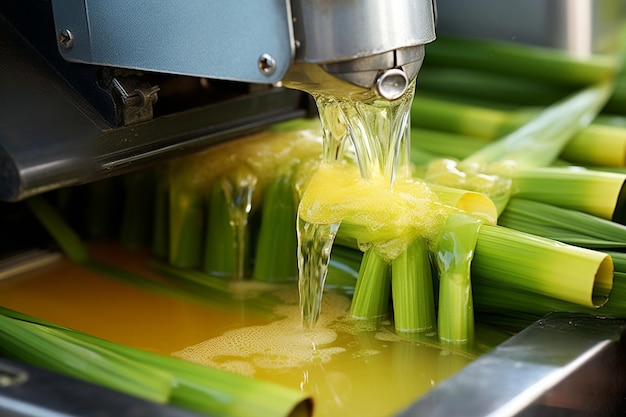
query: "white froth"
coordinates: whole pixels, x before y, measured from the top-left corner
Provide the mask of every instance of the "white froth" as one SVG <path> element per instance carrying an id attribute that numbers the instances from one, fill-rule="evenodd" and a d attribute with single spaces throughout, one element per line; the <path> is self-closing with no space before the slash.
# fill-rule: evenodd
<path id="1" fill-rule="evenodd" d="M 297 302 L 297 296 L 293 297 L 293 291 L 276 294 L 286 303 L 275 306 L 274 313 L 283 318 L 266 325 L 252 326 L 228 331 L 222 335 L 183 349 L 171 354 L 183 359 L 205 365 L 241 374 L 252 376 L 255 369 L 280 369 L 298 367 L 308 363 L 326 363 L 331 360 L 333 355 L 344 352 L 345 348 L 328 346 L 337 339 L 337 332 L 327 326 L 345 316 L 349 303 L 348 298 L 334 294 L 326 294 L 323 300 L 322 316 L 313 330 L 303 330 L 300 312 Z"/>
<path id="2" fill-rule="evenodd" d="M 380 330 L 380 331 L 376 333 L 375 338 L 376 340 L 389 342 L 393 342 L 406 341 L 402 337 L 384 328 Z"/>

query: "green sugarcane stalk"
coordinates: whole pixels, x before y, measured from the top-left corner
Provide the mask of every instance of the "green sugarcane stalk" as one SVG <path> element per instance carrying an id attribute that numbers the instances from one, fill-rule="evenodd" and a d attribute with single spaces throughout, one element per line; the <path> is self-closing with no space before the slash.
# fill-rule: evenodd
<path id="1" fill-rule="evenodd" d="M 436 327 L 435 305 L 431 269 L 426 241 L 419 237 L 409 245 L 406 250 L 393 260 L 391 264 L 391 274 L 394 323 L 396 331 L 400 333 L 426 333 L 435 331 Z"/>
<path id="2" fill-rule="evenodd" d="M 123 177 L 124 187 L 124 198 L 123 202 L 124 206 L 121 223 L 119 241 L 122 246 L 128 248 L 132 249 L 144 247 L 152 240 L 151 227 L 154 223 L 152 216 L 154 212 L 153 207 L 155 196 L 155 179 L 154 174 L 150 169 L 129 174 Z"/>
<path id="3" fill-rule="evenodd" d="M 512 195 L 522 198 L 555 205 L 561 207 L 580 211 L 610 220 L 618 220 L 623 214 L 619 207 L 623 187 L 626 180 L 626 174 L 622 174 L 575 168 L 545 167 L 547 168 L 526 168 L 514 170 L 512 174 Z"/>
<path id="4" fill-rule="evenodd" d="M 498 106 L 547 106 L 572 93 L 574 87 L 558 85 L 550 81 L 531 79 L 527 77 L 505 73 L 494 73 L 482 70 L 433 65 L 430 61 L 426 61 L 420 72 L 419 85 L 420 91 L 442 95 L 454 100 L 461 98 L 466 98 L 486 100 Z"/>
<path id="5" fill-rule="evenodd" d="M 578 59 L 565 51 L 552 48 L 527 45 L 512 42 L 477 40 L 446 37 L 438 37 L 437 42 L 427 45 L 428 64 L 451 67 L 475 69 L 491 73 L 503 74 L 520 76 L 532 79 L 548 81 L 556 85 L 573 86 L 578 87 L 598 82 L 615 75 L 618 68 L 619 60 L 613 55 L 597 55 L 584 59 Z"/>
<path id="6" fill-rule="evenodd" d="M 505 286 L 535 293 L 590 307 L 599 307 L 607 302 L 613 283 L 613 266 L 611 258 L 605 253 L 569 245 L 499 226 L 482 225 L 479 234 L 471 271 L 473 277 Z"/>
<path id="7" fill-rule="evenodd" d="M 234 234 L 230 219 L 230 215 L 227 200 L 221 185 L 218 181 L 211 185 L 209 200 L 207 206 L 204 253 L 202 270 L 207 274 L 211 275 L 231 277 L 235 275 L 237 262 L 235 252 Z"/>
<path id="8" fill-rule="evenodd" d="M 390 279 L 390 265 L 377 252 L 375 248 L 372 247 L 365 251 L 359 270 L 359 274 L 354 291 L 350 311 L 351 316 L 358 319 L 372 319 L 385 316 L 388 312 L 388 306 L 391 282 Z"/>
<path id="9" fill-rule="evenodd" d="M 566 209 L 545 203 L 515 197 L 510 199 L 506 208 L 499 217 L 498 224 L 513 229 L 573 245 L 594 249 L 613 249 L 626 248 L 626 226 L 595 216 L 575 210 Z"/>
<path id="10" fill-rule="evenodd" d="M 477 218 L 463 214 L 457 214 L 449 217 L 441 232 L 435 245 L 435 256 L 439 273 L 439 282 L 438 333 L 440 342 L 455 345 L 471 345 L 474 339 L 474 317 L 470 265 L 473 258 L 481 222 Z"/>
<path id="11" fill-rule="evenodd" d="M 168 258 L 169 250 L 169 191 L 166 179 L 167 170 L 163 168 L 157 170 L 155 174 L 156 178 L 153 215 L 152 240 L 151 249 L 154 256 L 164 260 Z"/>
<path id="12" fill-rule="evenodd" d="M 173 379 L 169 374 L 158 369 L 150 367 L 88 342 L 57 329 L 0 315 L 0 352 L 14 359 L 25 361 L 33 365 L 98 384 L 155 402 L 166 403 L 169 399 L 171 388 L 174 383 Z"/>
<path id="13" fill-rule="evenodd" d="M 509 134 L 486 146 L 463 160 L 464 164 L 486 164 L 510 160 L 515 162 L 518 167 L 536 167 L 547 166 L 553 163 L 571 138 L 582 129 L 590 124 L 605 104 L 613 89 L 613 82 L 603 82 L 584 89 L 558 102 L 544 110 L 530 121 Z"/>
<path id="14" fill-rule="evenodd" d="M 78 235 L 65 221 L 57 210 L 48 202 L 44 196 L 36 196 L 25 201 L 37 219 L 46 229 L 50 233 L 65 255 L 73 261 L 79 263 L 85 263 L 89 258 L 89 254 L 87 249 Z"/>
<path id="15" fill-rule="evenodd" d="M 15 342 L 20 344 L 11 346 L 13 352 L 20 354 L 33 346 L 27 342 L 43 338 L 54 345 L 59 344 L 64 349 L 52 350 L 50 344 L 38 345 L 41 350 L 28 358 L 34 361 L 41 360 L 47 356 L 54 365 L 62 364 L 62 358 L 66 356 L 71 363 L 75 358 L 67 353 L 67 348 L 79 356 L 83 363 L 73 362 L 80 376 L 94 382 L 103 375 L 109 376 L 115 389 L 123 389 L 132 394 L 145 394 L 159 401 L 168 400 L 172 404 L 198 412 L 229 417 L 248 417 L 260 415 L 275 417 L 300 416 L 310 415 L 312 411 L 311 401 L 307 394 L 274 384 L 207 367 L 114 343 L 0 307 L 0 326 L 4 329 L 28 329 L 28 334 L 20 333 L 19 337 L 5 337 L 6 333 L 0 331 L 0 337 L 9 343 Z M 1 343 L 0 350 L 7 349 L 6 345 Z"/>
<path id="16" fill-rule="evenodd" d="M 193 187 L 187 187 L 186 184 L 171 184 L 169 190 L 169 262 L 173 265 L 184 268 L 195 268 L 200 267 L 202 260 L 204 217 L 204 197 L 198 190 Z"/>
<path id="17" fill-rule="evenodd" d="M 276 178 L 265 187 L 263 196 L 261 222 L 257 243 L 253 274 L 254 280 L 282 282 L 296 280 L 298 275 L 297 264 L 297 246 L 296 225 L 297 207 L 296 196 L 291 176 L 284 175 Z"/>

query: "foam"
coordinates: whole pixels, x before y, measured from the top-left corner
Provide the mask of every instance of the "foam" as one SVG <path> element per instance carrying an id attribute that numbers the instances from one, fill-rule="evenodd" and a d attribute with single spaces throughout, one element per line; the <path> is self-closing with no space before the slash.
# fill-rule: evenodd
<path id="1" fill-rule="evenodd" d="M 384 259 L 391 261 L 404 251 L 408 245 L 421 235 L 429 240 L 434 238 L 446 217 L 446 213 L 454 212 L 454 208 L 441 203 L 436 195 L 426 183 L 408 178 L 397 178 L 392 189 L 387 179 L 380 177 L 365 179 L 361 178 L 359 167 L 355 165 L 342 164 L 328 165 L 323 165 L 313 174 L 301 199 L 298 212 L 301 219 L 314 224 L 329 224 L 343 222 L 351 224 L 350 232 L 352 237 L 375 247 L 377 251 Z"/>
<path id="2" fill-rule="evenodd" d="M 253 326 L 227 331 L 222 335 L 172 353 L 171 355 L 196 363 L 253 377 L 256 369 L 279 369 L 299 367 L 309 363 L 328 363 L 334 355 L 345 352 L 345 347 L 328 346 L 337 339 L 337 332 L 329 327 L 345 316 L 349 306 L 349 298 L 336 294 L 326 294 L 323 300 L 323 314 L 313 330 L 303 330 L 299 306 L 293 292 L 282 291 L 275 294 L 286 303 L 275 306 L 274 313 L 283 318 L 264 325 Z"/>

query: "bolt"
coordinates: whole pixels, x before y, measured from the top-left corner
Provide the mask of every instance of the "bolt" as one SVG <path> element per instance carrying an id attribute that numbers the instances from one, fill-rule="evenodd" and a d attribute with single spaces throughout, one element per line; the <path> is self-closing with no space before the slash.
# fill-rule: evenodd
<path id="1" fill-rule="evenodd" d="M 59 34 L 59 43 L 62 48 L 68 50 L 72 48 L 74 44 L 74 36 L 70 30 L 68 29 L 62 29 Z"/>
<path id="2" fill-rule="evenodd" d="M 259 57 L 258 62 L 258 67 L 260 71 L 264 76 L 269 77 L 275 73 L 276 69 L 276 61 L 270 54 L 264 53 Z"/>

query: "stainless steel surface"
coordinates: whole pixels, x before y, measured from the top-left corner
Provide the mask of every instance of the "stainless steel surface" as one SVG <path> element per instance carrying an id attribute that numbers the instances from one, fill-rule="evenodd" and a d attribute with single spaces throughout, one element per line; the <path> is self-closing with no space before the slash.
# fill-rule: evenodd
<path id="1" fill-rule="evenodd" d="M 532 325 L 496 348 L 491 352 L 476 360 L 450 379 L 441 383 L 419 400 L 401 413 L 397 417 L 422 416 L 436 417 L 533 416 L 606 416 L 623 415 L 626 396 L 626 341 L 620 340 L 626 328 L 626 320 L 609 319 L 579 314 L 553 313 Z"/>
<path id="2" fill-rule="evenodd" d="M 453 0 L 437 0 L 438 14 L 437 31 L 442 35 L 450 34 L 459 36 L 495 39 L 562 48 L 577 56 L 585 56 L 610 49 L 613 45 L 615 31 L 624 18 L 626 11 L 626 3 L 622 0 L 475 0 L 469 2 L 460 2 Z"/>
<path id="3" fill-rule="evenodd" d="M 51 0 L 58 34 L 69 29 L 74 37 L 72 48 L 60 47 L 59 52 L 68 61 L 221 79 L 260 83 L 273 83 L 282 79 L 293 59 L 294 45 L 289 4 L 287 0 L 253 0 L 219 1 L 187 0 L 180 2 L 162 2 L 156 7 L 154 3 L 140 0 Z M 259 71 L 258 58 L 265 54 L 271 55 L 275 63 L 273 72 Z"/>
<path id="4" fill-rule="evenodd" d="M 346 61 L 380 54 L 397 49 L 429 43 L 435 39 L 433 6 L 431 1 L 397 0 L 391 2 L 376 0 L 292 0 L 292 7 L 294 19 L 294 33 L 299 45 L 296 51 L 296 61 L 300 62 L 321 64 Z"/>
<path id="5" fill-rule="evenodd" d="M 416 77 L 424 57 L 424 45 L 435 40 L 434 16 L 433 3 L 429 0 L 405 0 L 390 2 L 375 0 L 352 0 L 339 2 L 331 0 L 293 0 L 294 30 L 297 46 L 295 59 L 296 63 L 285 76 L 285 85 L 311 92 L 342 93 L 347 94 L 363 92 L 373 89 L 377 93 L 376 85 L 380 75 L 391 69 L 397 69 L 404 72 L 409 83 Z"/>

